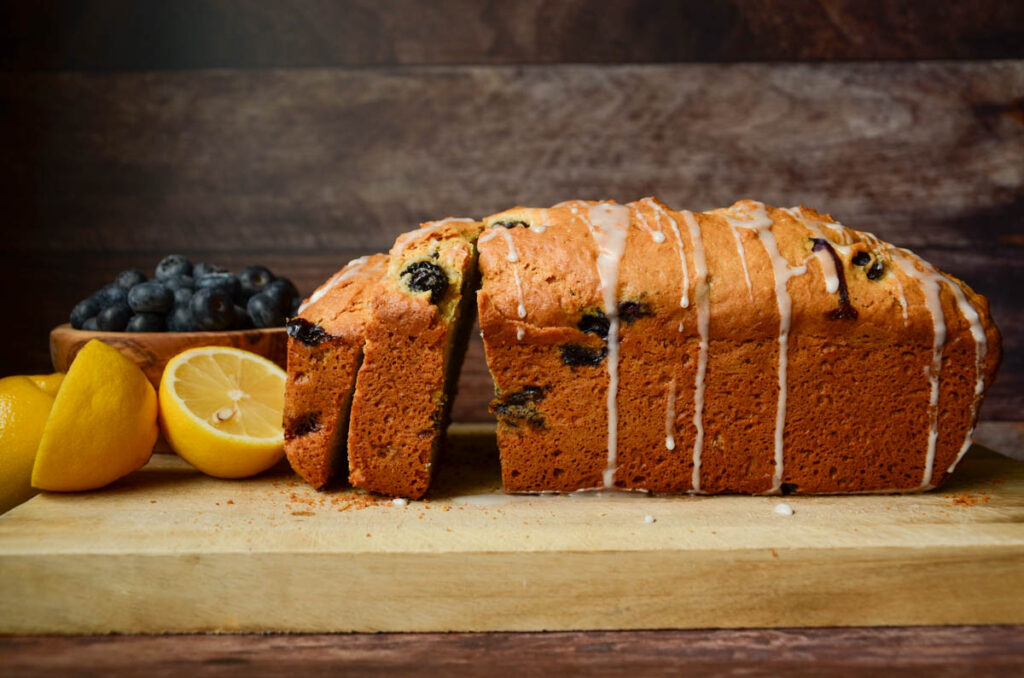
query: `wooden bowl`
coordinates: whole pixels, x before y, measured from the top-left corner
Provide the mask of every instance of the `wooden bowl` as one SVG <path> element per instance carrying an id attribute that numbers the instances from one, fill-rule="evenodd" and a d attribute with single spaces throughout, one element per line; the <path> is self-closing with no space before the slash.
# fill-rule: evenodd
<path id="1" fill-rule="evenodd" d="M 171 358 L 187 349 L 202 346 L 227 346 L 240 348 L 263 356 L 285 368 L 287 336 L 284 327 L 276 328 L 218 332 L 171 332 L 149 333 L 108 332 L 77 330 L 65 323 L 50 331 L 50 352 L 54 370 L 66 372 L 80 349 L 90 340 L 99 339 L 117 349 L 141 368 L 154 386 L 158 388 L 165 365 Z"/>

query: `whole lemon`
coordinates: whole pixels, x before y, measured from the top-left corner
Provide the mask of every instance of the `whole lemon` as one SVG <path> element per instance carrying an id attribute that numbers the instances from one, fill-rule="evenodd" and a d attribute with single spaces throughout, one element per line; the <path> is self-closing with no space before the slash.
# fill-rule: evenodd
<path id="1" fill-rule="evenodd" d="M 36 451 L 54 400 L 53 396 L 35 384 L 32 377 L 14 376 L 0 379 L 0 514 L 25 501 L 35 494 L 30 482 Z"/>
<path id="2" fill-rule="evenodd" d="M 102 487 L 143 466 L 149 459 L 158 435 L 156 392 L 141 370 L 115 349 L 98 340 L 92 340 L 85 345 L 77 355 L 59 389 L 41 439 L 32 472 L 31 482 L 35 488 L 54 491 L 81 491 Z"/>

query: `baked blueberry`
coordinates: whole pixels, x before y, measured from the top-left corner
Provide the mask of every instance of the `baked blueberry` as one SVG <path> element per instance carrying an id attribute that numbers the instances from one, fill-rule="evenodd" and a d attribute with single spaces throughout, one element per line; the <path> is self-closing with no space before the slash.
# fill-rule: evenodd
<path id="1" fill-rule="evenodd" d="M 651 315 L 650 309 L 647 305 L 640 302 L 632 301 L 623 301 L 618 304 L 618 315 L 623 322 L 629 324 L 640 318 Z"/>
<path id="2" fill-rule="evenodd" d="M 782 495 L 790 495 L 795 493 L 798 489 L 798 485 L 794 483 L 782 483 L 780 489 Z"/>
<path id="3" fill-rule="evenodd" d="M 298 291 L 292 282 L 286 278 L 278 278 L 266 285 L 261 293 L 269 296 L 278 306 L 282 313 L 286 313 L 291 308 L 293 301 L 299 297 Z"/>
<path id="4" fill-rule="evenodd" d="M 83 329 L 85 321 L 97 315 L 101 311 L 101 306 L 98 300 L 93 296 L 78 303 L 72 310 L 70 316 L 70 322 L 73 328 L 78 329 Z"/>
<path id="5" fill-rule="evenodd" d="M 222 273 L 227 272 L 225 268 L 206 262 L 201 262 L 196 264 L 195 264 L 192 270 L 192 276 L 195 278 L 199 278 L 212 273 Z"/>
<path id="6" fill-rule="evenodd" d="M 174 302 L 175 306 L 187 305 L 190 301 L 193 295 L 193 290 L 190 288 L 186 288 L 182 288 L 174 289 L 173 292 Z"/>
<path id="7" fill-rule="evenodd" d="M 173 254 L 166 257 L 160 261 L 156 268 L 155 273 L 157 280 L 164 280 L 177 275 L 191 275 L 193 270 L 192 264 L 186 256 Z"/>
<path id="8" fill-rule="evenodd" d="M 309 346 L 316 346 L 330 338 L 330 335 L 320 326 L 300 317 L 297 317 L 290 320 L 286 325 L 286 331 L 289 336 Z"/>
<path id="9" fill-rule="evenodd" d="M 607 348 L 595 349 L 575 344 L 567 344 L 559 347 L 560 354 L 563 363 L 571 367 L 586 366 L 598 366 L 604 359 L 607 352 Z"/>
<path id="10" fill-rule="evenodd" d="M 871 257 L 869 253 L 865 251 L 860 251 L 852 257 L 851 261 L 855 265 L 860 266 L 864 266 L 871 262 Z"/>
<path id="11" fill-rule="evenodd" d="M 594 313 L 588 313 L 583 315 L 581 319 L 577 324 L 577 327 L 580 331 L 598 336 L 603 339 L 607 338 L 609 330 L 609 321 L 603 311 L 599 310 Z"/>
<path id="12" fill-rule="evenodd" d="M 136 285 L 146 281 L 147 277 L 141 269 L 134 268 L 122 271 L 115 279 L 115 283 L 126 290 L 129 290 Z"/>
<path id="13" fill-rule="evenodd" d="M 883 262 L 877 259 L 866 271 L 866 277 L 870 280 L 877 280 L 884 274 L 885 268 Z"/>
<path id="14" fill-rule="evenodd" d="M 99 329 L 97 317 L 94 316 L 87 319 L 83 324 L 81 329 L 88 331 L 99 331 Z"/>
<path id="15" fill-rule="evenodd" d="M 168 331 L 175 332 L 188 332 L 195 331 L 196 329 L 191 310 L 189 306 L 184 305 L 182 306 L 177 306 L 171 313 L 166 316 L 166 322 Z"/>
<path id="16" fill-rule="evenodd" d="M 238 275 L 242 291 L 246 298 L 248 298 L 260 292 L 269 284 L 274 281 L 275 277 L 270 270 L 263 266 L 254 265 L 244 268 Z"/>
<path id="17" fill-rule="evenodd" d="M 430 292 L 430 302 L 435 305 L 442 299 L 449 284 L 448 278 L 443 268 L 438 265 L 428 261 L 418 261 L 407 266 L 400 274 L 408 288 L 414 292 Z"/>
<path id="18" fill-rule="evenodd" d="M 499 221 L 493 222 L 492 227 L 503 227 L 507 229 L 510 229 L 518 227 L 529 228 L 530 224 L 527 222 L 520 220 L 508 220 L 504 221 Z"/>
<path id="19" fill-rule="evenodd" d="M 125 332 L 163 332 L 165 328 L 164 316 L 157 313 L 140 313 L 132 316 L 129 320 L 125 328 Z"/>
<path id="20" fill-rule="evenodd" d="M 97 325 L 98 329 L 102 331 L 117 332 L 123 331 L 132 315 L 132 311 L 128 305 L 124 303 L 117 303 L 104 308 L 96 317 Z"/>
<path id="21" fill-rule="evenodd" d="M 98 301 L 102 308 L 118 304 L 127 303 L 128 291 L 119 285 L 115 284 L 111 284 L 105 286 L 93 296 Z"/>
<path id="22" fill-rule="evenodd" d="M 148 281 L 135 286 L 128 293 L 128 304 L 135 313 L 165 313 L 171 310 L 174 304 L 174 294 L 161 283 L 154 281 Z"/>
<path id="23" fill-rule="evenodd" d="M 189 305 L 196 329 L 206 331 L 219 331 L 228 329 L 235 323 L 235 307 L 231 296 L 224 291 L 211 287 L 205 287 L 197 290 L 193 296 Z"/>
<path id="24" fill-rule="evenodd" d="M 281 309 L 275 301 L 269 296 L 265 294 L 255 294 L 248 300 L 246 310 L 256 328 L 279 327 L 284 325 L 285 319 Z"/>

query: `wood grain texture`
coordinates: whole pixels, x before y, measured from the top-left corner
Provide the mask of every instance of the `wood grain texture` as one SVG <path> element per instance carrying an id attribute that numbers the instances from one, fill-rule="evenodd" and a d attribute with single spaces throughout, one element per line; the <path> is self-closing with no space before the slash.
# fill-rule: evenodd
<path id="1" fill-rule="evenodd" d="M 18 318 L 18 330 L 0 338 L 0 372 L 45 369 L 45 336 L 81 297 L 125 267 L 152 264 L 172 250 L 237 267 L 259 260 L 292 277 L 306 292 L 355 255 L 388 249 L 395 235 L 424 219 L 455 215 L 483 216 L 516 203 L 546 205 L 574 196 L 628 200 L 653 193 L 675 206 L 704 210 L 750 196 L 777 204 L 805 204 L 826 209 L 846 223 L 913 249 L 989 296 L 1005 339 L 1005 362 L 982 415 L 988 418 L 1024 419 L 1024 303 L 1017 291 L 1024 281 L 1024 65 L 1020 62 L 970 63 L 488 67 L 399 68 L 376 70 L 229 71 L 133 74 L 0 74 L 0 135 L 10 154 L 0 167 L 1 267 L 5 287 L 32 291 L 0 296 L 0 317 Z M 463 392 L 479 394 L 475 405 L 454 414 L 461 420 L 488 420 L 489 379 L 470 353 L 480 379 L 468 375 Z"/>
<path id="2" fill-rule="evenodd" d="M 611 63 L 630 62 L 1000 58 L 1024 56 L 1024 10 L 1019 3 L 991 0 L 951 3 L 872 0 L 562 0 L 558 2 L 470 0 L 425 3 L 414 0 L 264 0 L 260 2 L 181 0 L 171 3 L 141 3 L 128 0 L 80 0 L 76 2 L 10 2 L 5 23 L 0 23 L 0 67 L 11 69 L 139 70 L 227 67 L 272 67 L 465 63 L 488 64 L 577 62 Z"/>
<path id="3" fill-rule="evenodd" d="M 101 675 L 113 677 L 190 675 L 196 678 L 242 673 L 252 678 L 342 674 L 380 678 L 413 675 L 441 675 L 452 678 L 501 675 L 544 676 L 557 675 L 675 677 L 682 672 L 691 677 L 805 678 L 837 674 L 854 678 L 875 678 L 881 672 L 888 676 L 931 678 L 970 676 L 974 678 L 1004 678 L 1024 671 L 1024 626 L 953 626 L 949 627 L 888 628 L 511 633 L 469 634 L 243 635 L 61 637 L 19 636 L 0 638 L 0 658 L 8 678 Z"/>
<path id="4" fill-rule="evenodd" d="M 284 469 L 242 483 L 205 477 L 174 456 L 157 455 L 149 466 L 104 490 L 83 495 L 41 494 L 0 517 L 0 597 L 6 603 L 0 633 L 434 631 L 823 626 L 1024 622 L 1024 465 L 978 448 L 969 453 L 952 481 L 939 492 L 898 496 L 788 497 L 794 515 L 779 516 L 772 497 L 512 496 L 501 494 L 492 429 L 476 433 L 457 428 L 427 501 L 400 506 L 345 489 L 317 493 Z"/>

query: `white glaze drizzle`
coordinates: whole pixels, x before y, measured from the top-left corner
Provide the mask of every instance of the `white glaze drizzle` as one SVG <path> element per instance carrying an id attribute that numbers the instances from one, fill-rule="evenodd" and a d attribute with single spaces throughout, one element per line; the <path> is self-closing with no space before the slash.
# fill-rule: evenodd
<path id="1" fill-rule="evenodd" d="M 654 200 L 650 198 L 644 198 L 641 203 L 647 205 L 654 211 L 658 218 L 659 229 L 662 217 L 667 220 L 677 241 L 680 264 L 682 275 L 682 290 L 680 304 L 681 308 L 688 308 L 690 303 L 689 298 L 689 279 L 688 270 L 684 248 L 677 222 Z"/>
<path id="2" fill-rule="evenodd" d="M 930 390 L 928 412 L 929 429 L 926 450 L 925 466 L 919 490 L 930 489 L 934 464 L 938 434 L 938 418 L 939 380 L 947 329 L 940 296 L 941 290 L 939 277 L 916 269 L 910 259 L 901 255 L 896 257 L 896 262 L 907 275 L 918 280 L 925 299 L 925 305 L 931 316 L 933 327 L 932 361 L 925 371 L 929 380 Z"/>
<path id="3" fill-rule="evenodd" d="M 771 261 L 775 286 L 775 292 L 780 318 L 778 342 L 779 346 L 778 385 L 779 391 L 777 401 L 774 441 L 774 467 L 771 493 L 778 493 L 781 489 L 784 465 L 784 432 L 787 400 L 788 340 L 792 317 L 792 301 L 787 288 L 788 281 L 794 276 L 806 273 L 806 264 L 792 268 L 781 253 L 771 228 L 773 223 L 764 204 L 751 201 L 754 206 L 753 210 L 741 207 L 719 212 L 733 226 L 755 230 Z"/>
<path id="4" fill-rule="evenodd" d="M 674 436 L 675 428 L 676 379 L 672 378 L 669 384 L 666 402 L 665 431 L 665 446 L 667 450 L 675 450 L 675 440 Z"/>
<path id="5" fill-rule="evenodd" d="M 521 341 L 524 337 L 525 335 L 525 331 L 523 327 L 517 327 L 516 334 L 517 340 Z"/>
<path id="6" fill-rule="evenodd" d="M 729 226 L 737 246 L 737 251 L 739 255 L 750 300 L 753 301 L 752 281 L 751 281 L 749 269 L 746 259 L 745 250 L 740 233 L 739 227 L 750 228 L 756 228 L 756 226 L 747 225 L 739 226 L 736 220 L 727 215 L 723 215 Z M 761 209 L 765 209 L 762 204 Z M 765 216 L 767 219 L 767 214 L 765 211 Z M 746 212 L 740 212 L 746 215 Z"/>
<path id="7" fill-rule="evenodd" d="M 697 278 L 695 293 L 697 308 L 697 321 L 699 337 L 699 348 L 697 368 L 695 379 L 694 411 L 693 420 L 696 432 L 693 453 L 692 488 L 694 492 L 701 492 L 700 476 L 704 435 L 703 416 L 705 389 L 705 379 L 708 360 L 709 338 L 710 303 L 705 252 L 700 229 L 692 212 L 683 211 L 683 218 L 687 225 L 693 246 L 694 267 Z"/>
<path id="8" fill-rule="evenodd" d="M 318 301 L 329 291 L 349 279 L 359 271 L 368 260 L 368 256 L 363 256 L 349 262 L 349 263 L 322 285 L 316 289 L 310 297 L 300 305 L 297 311 L 297 315 L 300 314 L 307 308 Z"/>
<path id="9" fill-rule="evenodd" d="M 614 488 L 614 480 L 617 467 L 617 430 L 618 424 L 617 395 L 619 380 L 619 321 L 617 305 L 617 291 L 620 262 L 625 250 L 627 233 L 630 223 L 630 212 L 628 208 L 612 203 L 601 203 L 589 205 L 575 201 L 569 204 L 570 211 L 587 226 L 598 247 L 597 267 L 605 315 L 609 319 L 607 365 L 609 380 L 606 403 L 608 428 L 607 433 L 607 464 L 603 476 L 603 486 L 607 489 Z M 587 208 L 586 216 L 581 211 L 581 205 Z"/>
<path id="10" fill-rule="evenodd" d="M 507 246 L 508 252 L 506 256 L 507 261 L 513 264 L 519 262 L 519 256 L 515 248 L 512 237 L 508 229 L 497 223 L 492 225 L 488 233 L 486 233 L 479 238 L 479 243 L 485 243 L 494 238 L 497 234 L 501 234 Z M 517 314 L 519 318 L 526 318 L 527 312 L 521 279 L 518 267 L 512 265 L 512 269 L 517 295 Z"/>
<path id="11" fill-rule="evenodd" d="M 660 222 L 657 229 L 651 227 L 646 217 L 640 209 L 631 204 L 629 207 L 639 220 L 644 229 L 651 235 L 653 241 L 659 244 L 663 243 L 666 238 L 664 233 L 660 228 Z"/>

